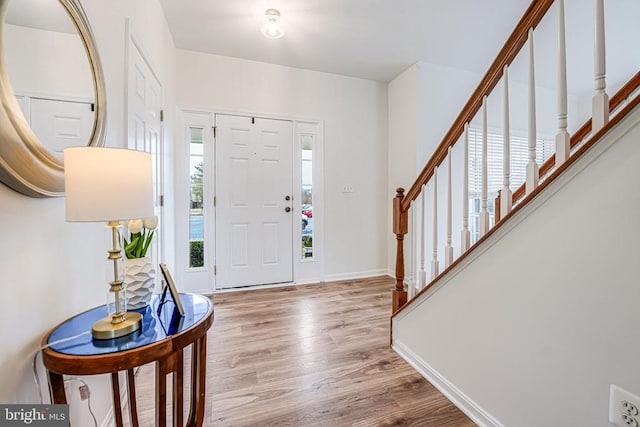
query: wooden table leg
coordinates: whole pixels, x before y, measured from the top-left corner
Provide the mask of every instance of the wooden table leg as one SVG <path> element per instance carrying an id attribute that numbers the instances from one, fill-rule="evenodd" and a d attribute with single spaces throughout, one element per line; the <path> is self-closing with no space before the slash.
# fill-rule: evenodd
<path id="1" fill-rule="evenodd" d="M 199 368 L 198 364 L 199 354 L 199 341 L 195 341 L 191 346 L 191 380 L 190 407 L 189 416 L 187 422 L 188 427 L 196 426 L 198 397 L 198 377 Z"/>
<path id="2" fill-rule="evenodd" d="M 122 411 L 120 395 L 120 391 L 119 380 L 118 372 L 116 372 L 111 374 L 112 390 L 113 399 L 114 407 L 114 414 L 116 425 L 118 427 L 123 427 Z"/>
<path id="3" fill-rule="evenodd" d="M 49 381 L 50 391 L 52 399 L 52 403 L 57 404 L 65 404 L 67 403 L 65 391 L 63 375 L 47 370 Z"/>
<path id="4" fill-rule="evenodd" d="M 199 396 L 198 401 L 197 422 L 197 426 L 201 427 L 203 424 L 205 408 L 205 404 L 206 366 L 206 354 L 207 334 L 205 333 L 199 340 L 199 353 L 198 368 L 199 372 L 198 391 Z"/>
<path id="5" fill-rule="evenodd" d="M 176 352 L 175 365 L 175 369 L 173 372 L 173 420 L 174 426 L 183 427 L 183 410 L 184 406 L 183 399 L 183 373 L 184 369 L 183 362 L 183 351 L 182 349 Z"/>
<path id="6" fill-rule="evenodd" d="M 136 396 L 135 385 L 135 379 L 133 369 L 129 369 L 127 372 L 127 383 L 130 413 L 132 427 L 139 427 L 137 412 Z"/>
<path id="7" fill-rule="evenodd" d="M 156 426 L 162 427 L 166 426 L 166 375 L 167 373 L 164 359 L 156 362 L 156 392 L 155 390 L 156 398 L 156 418 L 155 416 Z"/>

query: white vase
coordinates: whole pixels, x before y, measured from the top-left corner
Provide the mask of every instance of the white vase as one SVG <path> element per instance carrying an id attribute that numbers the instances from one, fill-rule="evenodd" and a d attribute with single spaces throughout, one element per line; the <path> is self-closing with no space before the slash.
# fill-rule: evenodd
<path id="1" fill-rule="evenodd" d="M 149 258 L 145 258 L 124 259 L 124 283 L 126 287 L 127 305 L 127 310 L 133 310 L 142 308 L 148 305 L 153 294 L 155 282 L 154 280 L 155 272 L 152 262 Z"/>

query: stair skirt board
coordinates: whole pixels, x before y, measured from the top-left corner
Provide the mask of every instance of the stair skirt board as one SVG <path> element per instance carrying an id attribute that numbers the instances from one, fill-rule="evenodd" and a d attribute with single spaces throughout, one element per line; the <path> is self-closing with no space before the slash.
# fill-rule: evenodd
<path id="1" fill-rule="evenodd" d="M 467 396 L 427 363 L 400 342 L 396 341 L 392 346 L 393 350 L 399 355 L 426 379 L 458 408 L 474 422 L 480 426 L 485 427 L 505 427 L 502 424 Z"/>
<path id="2" fill-rule="evenodd" d="M 406 345 L 397 339 L 399 323 L 408 314 L 414 310 L 419 309 L 427 300 L 502 238 L 521 223 L 532 213 L 571 181 L 628 133 L 640 124 L 640 104 L 630 112 L 625 119 L 607 132 L 598 143 L 593 146 L 542 192 L 519 211 L 497 230 L 494 235 L 472 251 L 459 264 L 439 278 L 438 282 L 414 300 L 398 314 L 392 317 L 392 348 L 473 421 L 482 426 L 504 426 L 468 397 L 417 355 Z"/>

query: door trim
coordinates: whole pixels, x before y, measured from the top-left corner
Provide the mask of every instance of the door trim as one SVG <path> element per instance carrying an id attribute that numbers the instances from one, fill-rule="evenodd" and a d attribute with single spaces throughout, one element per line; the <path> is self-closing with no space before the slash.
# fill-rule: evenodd
<path id="1" fill-rule="evenodd" d="M 130 136 L 129 132 L 131 127 L 129 105 L 129 82 L 132 71 L 132 53 L 134 48 L 138 52 L 150 70 L 160 89 L 160 110 L 164 110 L 164 86 L 155 69 L 140 41 L 133 30 L 130 18 L 125 18 L 125 64 L 124 87 L 125 91 L 124 114 L 124 134 L 126 138 L 125 148 L 130 148 Z M 165 124 L 161 117 L 159 128 L 159 141 L 158 148 L 160 152 L 157 167 L 159 171 L 158 175 L 160 180 L 159 187 L 159 196 L 163 202 L 158 208 L 160 212 L 160 222 L 157 229 L 162 231 L 156 234 L 158 246 L 158 261 L 163 263 L 167 262 L 165 253 L 167 228 L 166 218 L 165 176 L 166 172 L 165 163 Z"/>
<path id="2" fill-rule="evenodd" d="M 215 116 L 219 114 L 292 121 L 293 125 L 294 142 L 293 147 L 294 166 L 293 171 L 293 195 L 301 195 L 301 149 L 299 144 L 300 126 L 315 126 L 316 138 L 313 163 L 314 215 L 318 220 L 314 222 L 314 256 L 312 260 L 302 260 L 297 243 L 302 240 L 301 228 L 294 225 L 293 232 L 293 280 L 292 284 L 298 284 L 319 282 L 323 280 L 325 256 L 324 251 L 325 231 L 324 158 L 324 120 L 316 118 L 291 115 L 284 115 L 256 112 L 232 110 L 214 107 L 178 106 L 180 121 L 177 128 L 178 142 L 175 152 L 176 189 L 187 188 L 189 179 L 186 165 L 188 161 L 188 147 L 184 138 L 186 125 L 191 122 L 184 117 L 191 114 L 206 118 L 212 128 Z M 188 267 L 188 213 L 184 206 L 189 206 L 186 202 L 187 196 L 181 196 L 178 191 L 176 198 L 175 216 L 176 256 L 176 274 L 185 289 L 191 292 L 210 293 L 224 291 L 217 288 L 213 268 L 208 269 L 209 278 L 207 287 L 192 288 L 187 281 L 193 270 Z M 209 194 L 208 201 L 210 205 L 205 218 L 205 224 L 209 224 L 209 231 L 205 238 L 210 249 L 206 255 L 206 263 L 211 266 L 215 265 L 216 256 L 215 249 L 215 207 L 213 207 L 213 192 L 216 183 L 215 158 L 215 139 L 211 131 L 212 148 L 205 153 L 205 162 L 214 173 L 213 181 L 206 182 L 204 195 Z M 300 197 L 294 197 L 294 212 L 300 212 Z M 225 293 L 231 289 L 224 289 Z M 185 203 L 180 202 L 185 198 Z M 272 286 L 284 286 L 282 284 Z"/>

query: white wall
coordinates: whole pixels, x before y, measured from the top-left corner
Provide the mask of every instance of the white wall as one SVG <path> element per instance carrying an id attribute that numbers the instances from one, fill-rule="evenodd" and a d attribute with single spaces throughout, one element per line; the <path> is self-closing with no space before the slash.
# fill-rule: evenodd
<path id="1" fill-rule="evenodd" d="M 61 95 L 94 99 L 94 92 L 89 65 L 84 48 L 78 35 L 6 24 L 3 28 L 4 32 L 6 63 L 13 87 L 15 91 L 52 95 Z M 25 45 L 32 48 L 26 50 Z"/>
<path id="2" fill-rule="evenodd" d="M 381 273 L 386 268 L 386 235 L 380 230 L 385 230 L 388 219 L 386 191 L 387 185 L 387 92 L 385 84 L 366 80 L 221 56 L 179 50 L 177 54 L 177 102 L 182 107 L 197 107 L 220 111 L 233 111 L 324 120 L 325 210 L 325 279 Z M 354 193 L 342 193 L 343 184 L 353 184 Z M 185 185 L 175 191 L 184 191 Z"/>
<path id="3" fill-rule="evenodd" d="M 418 107 L 418 113 L 419 133 L 417 143 L 416 169 L 419 173 L 440 143 L 476 87 L 480 81 L 482 76 L 476 73 L 432 63 L 419 62 Z"/>
<path id="4" fill-rule="evenodd" d="M 3 275 L 3 284 L 0 288 L 0 299 L 5 303 L 0 315 L 0 377 L 3 385 L 0 391 L 0 403 L 38 403 L 38 395 L 31 375 L 30 364 L 44 334 L 58 323 L 74 314 L 105 302 L 106 294 L 106 250 L 109 243 L 102 224 L 66 224 L 64 218 L 64 199 L 36 199 L 25 197 L 0 184 L 0 269 Z M 173 80 L 174 48 L 159 4 L 156 0 L 118 1 L 83 0 L 83 5 L 93 29 L 106 78 L 107 102 L 107 123 L 106 142 L 108 146 L 124 146 L 126 140 L 124 116 L 125 94 L 124 88 L 125 18 L 130 16 L 165 85 L 165 102 L 171 103 L 174 98 L 172 84 Z M 107 381 L 91 379 L 92 403 L 100 424 L 107 414 L 111 399 Z M 77 416 L 77 425 L 89 425 L 91 421 L 84 401 L 72 406 L 72 414 Z M 171 146 L 173 115 L 171 106 L 167 123 L 166 142 Z"/>
<path id="5" fill-rule="evenodd" d="M 419 64 L 418 103 L 418 133 L 415 164 L 416 168 L 416 175 L 420 173 L 440 143 L 476 87 L 482 76 L 476 73 L 437 64 L 423 62 Z M 459 256 L 461 247 L 460 237 L 462 226 L 462 195 L 463 147 L 459 142 L 452 150 L 452 243 L 455 257 Z M 447 212 L 447 183 L 448 161 L 438 168 L 437 208 L 437 217 L 438 221 L 437 236 L 438 270 L 443 271 L 445 267 L 445 247 L 447 240 L 446 216 Z M 432 276 L 433 241 L 433 181 L 429 181 L 425 191 L 425 211 L 424 268 L 428 283 Z M 414 250 L 416 270 L 420 268 L 421 249 Z M 420 244 L 417 226 L 411 232 L 416 240 L 416 246 Z M 416 217 L 415 223 L 420 222 L 419 217 Z M 419 198 L 418 203 L 423 204 Z"/>
<path id="6" fill-rule="evenodd" d="M 529 205 L 517 214 L 475 253 L 442 279 L 442 286 L 424 295 L 393 320 L 394 346 L 471 412 L 490 414 L 484 421 L 510 426 L 572 426 L 597 427 L 608 425 L 609 384 L 615 384 L 640 395 L 640 371 L 636 368 L 640 355 L 640 346 L 629 326 L 640 324 L 640 312 L 637 308 L 640 292 L 637 279 L 637 213 L 640 208 L 638 189 L 640 155 L 640 108 Z"/>
<path id="7" fill-rule="evenodd" d="M 388 145 L 387 149 L 388 169 L 388 186 L 385 197 L 388 220 L 385 228 L 387 243 L 387 266 L 389 272 L 394 276 L 395 273 L 396 239 L 392 231 L 393 206 L 392 200 L 396 193 L 396 188 L 401 187 L 407 190 L 414 180 L 417 174 L 415 169 L 409 166 L 415 163 L 418 120 L 417 96 L 418 92 L 418 65 L 414 64 L 388 84 Z M 409 247 L 405 241 L 405 248 Z"/>
<path id="8" fill-rule="evenodd" d="M 463 70 L 419 61 L 389 83 L 389 140 L 388 145 L 389 171 L 387 204 L 390 220 L 387 226 L 388 234 L 388 269 L 393 275 L 395 266 L 396 248 L 395 237 L 392 233 L 391 225 L 392 206 L 391 201 L 397 187 L 404 187 L 407 192 L 441 141 L 480 80 L 480 75 Z M 452 235 L 454 248 L 459 252 L 461 222 L 460 191 L 462 168 L 462 154 L 461 145 L 453 149 L 452 186 L 455 192 L 452 205 L 453 219 Z M 438 215 L 439 219 L 438 236 L 441 271 L 444 266 L 444 246 L 446 242 L 446 165 L 438 172 Z M 411 239 L 420 239 L 416 233 L 421 224 L 420 219 L 416 217 L 415 224 L 410 226 L 409 234 L 405 238 L 406 279 L 410 282 L 415 279 L 415 270 L 420 265 L 420 251 L 412 251 Z M 430 261 L 432 257 L 432 213 L 433 187 L 431 183 L 426 188 L 426 211 L 425 228 L 427 236 L 425 242 L 425 264 L 428 278 L 430 275 Z M 421 210 L 422 201 L 418 200 L 418 205 Z M 417 207 L 413 204 L 412 211 Z"/>

